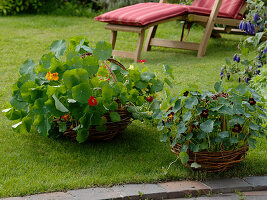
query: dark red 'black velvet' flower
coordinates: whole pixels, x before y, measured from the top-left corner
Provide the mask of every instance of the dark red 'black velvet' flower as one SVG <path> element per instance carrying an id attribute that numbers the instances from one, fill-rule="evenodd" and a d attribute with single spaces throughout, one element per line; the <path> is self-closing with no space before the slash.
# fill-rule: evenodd
<path id="1" fill-rule="evenodd" d="M 185 91 L 183 94 L 183 96 L 188 96 L 189 92 L 190 91 Z"/>
<path id="2" fill-rule="evenodd" d="M 255 105 L 256 103 L 256 102 L 253 98 L 249 98 L 249 101 L 247 101 L 251 104 L 249 105 Z"/>
<path id="3" fill-rule="evenodd" d="M 235 124 L 233 128 L 232 127 L 232 132 L 239 133 L 242 131 L 242 128 L 240 124 Z"/>
<path id="4" fill-rule="evenodd" d="M 203 118 L 207 118 L 209 114 L 208 115 L 209 111 L 208 109 L 205 109 L 201 111 L 203 112 L 199 115 Z"/>

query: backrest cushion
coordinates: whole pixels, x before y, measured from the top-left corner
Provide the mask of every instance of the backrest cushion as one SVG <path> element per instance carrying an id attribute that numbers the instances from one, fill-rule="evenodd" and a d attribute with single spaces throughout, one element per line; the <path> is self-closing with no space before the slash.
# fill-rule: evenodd
<path id="1" fill-rule="evenodd" d="M 228 17 L 234 18 L 238 18 L 238 15 L 240 10 L 244 4 L 245 2 L 245 0 L 222 0 L 222 4 L 219 12 L 224 13 L 228 15 Z M 193 1 L 192 6 L 206 8 L 211 10 L 213 6 L 215 0 L 194 0 L 194 3 Z"/>

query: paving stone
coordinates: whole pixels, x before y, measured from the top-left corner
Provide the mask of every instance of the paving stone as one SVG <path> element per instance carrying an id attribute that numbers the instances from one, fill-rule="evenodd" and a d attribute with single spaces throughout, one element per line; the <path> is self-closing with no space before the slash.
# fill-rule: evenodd
<path id="1" fill-rule="evenodd" d="M 244 191 L 248 191 L 252 190 L 252 185 L 249 184 L 243 180 L 238 178 L 233 178 L 231 179 L 222 179 L 212 180 L 204 182 L 203 183 L 210 187 L 212 191 L 212 193 L 228 193 L 233 192 L 236 190 L 241 192 Z"/>
<path id="2" fill-rule="evenodd" d="M 69 194 L 73 196 L 77 200 L 93 200 L 116 199 L 122 199 L 119 193 L 116 192 L 109 188 L 91 188 L 87 189 L 73 190 L 66 192 Z"/>
<path id="3" fill-rule="evenodd" d="M 75 200 L 74 197 L 69 194 L 62 192 L 56 192 L 52 193 L 46 193 L 33 195 L 29 196 L 21 197 L 14 197 L 3 199 L 4 200 Z"/>
<path id="4" fill-rule="evenodd" d="M 168 194 L 168 198 L 174 198 L 181 197 L 185 197 L 185 195 L 190 195 L 190 194 L 194 196 L 196 195 L 205 194 L 209 193 L 211 191 L 210 187 L 209 187 L 205 185 L 200 182 L 196 181 L 173 181 L 175 182 L 160 183 L 159 185 L 166 190 Z"/>
<path id="5" fill-rule="evenodd" d="M 242 193 L 246 196 L 266 196 L 266 200 L 267 198 L 267 191 L 252 191 L 248 192 L 244 192 Z"/>
<path id="6" fill-rule="evenodd" d="M 211 197 L 205 196 L 198 197 L 192 198 L 185 198 L 171 199 L 167 199 L 170 200 L 240 200 L 240 199 L 239 195 L 231 193 L 230 194 L 228 193 L 229 194 L 224 194 L 212 196 Z"/>
<path id="7" fill-rule="evenodd" d="M 136 199 L 140 199 L 141 196 L 143 200 L 144 199 L 148 198 L 151 199 L 159 199 L 166 198 L 167 196 L 167 192 L 161 187 L 156 184 L 126 184 L 128 185 L 114 186 L 111 188 L 118 193 L 123 197 L 126 197 L 123 199 L 132 199 L 132 200 Z"/>
<path id="8" fill-rule="evenodd" d="M 254 176 L 250 177 L 243 178 L 243 180 L 244 180 L 248 183 L 252 185 L 254 190 L 267 190 L 267 176 Z"/>
<path id="9" fill-rule="evenodd" d="M 74 197 L 69 194 L 62 192 L 57 192 L 53 193 L 46 193 L 33 195 L 25 197 L 23 198 L 26 200 L 74 200 Z"/>

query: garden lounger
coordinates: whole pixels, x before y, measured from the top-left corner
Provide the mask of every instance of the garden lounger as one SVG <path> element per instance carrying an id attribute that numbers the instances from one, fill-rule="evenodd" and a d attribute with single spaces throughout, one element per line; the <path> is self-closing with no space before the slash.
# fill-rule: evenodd
<path id="1" fill-rule="evenodd" d="M 136 63 L 140 58 L 141 52 L 144 42 L 145 30 L 149 29 L 144 48 L 145 51 L 149 51 L 152 46 L 157 46 L 190 50 L 194 50 L 198 51 L 198 57 L 203 57 L 205 54 L 209 39 L 212 33 L 231 33 L 238 34 L 243 33 L 237 29 L 246 9 L 246 4 L 245 0 L 195 0 L 191 6 L 175 4 L 169 4 L 165 2 L 168 0 L 160 0 L 160 3 L 141 3 L 108 12 L 96 17 L 95 20 L 108 23 L 105 27 L 106 29 L 111 30 L 111 42 L 113 50 L 113 55 L 123 57 L 132 58 Z M 185 21 L 182 33 L 181 41 L 177 41 L 155 38 L 155 35 L 158 25 L 164 23 L 176 20 Z M 117 36 L 117 31 L 121 31 L 138 33 L 139 35 L 136 51 L 134 52 L 122 51 L 114 50 Z M 190 25 L 186 28 L 190 29 L 191 24 L 195 22 L 205 26 L 204 34 L 200 43 L 185 42 L 183 38 L 185 25 Z M 224 25 L 224 28 L 220 28 L 213 26 L 216 24 L 220 24 Z"/>

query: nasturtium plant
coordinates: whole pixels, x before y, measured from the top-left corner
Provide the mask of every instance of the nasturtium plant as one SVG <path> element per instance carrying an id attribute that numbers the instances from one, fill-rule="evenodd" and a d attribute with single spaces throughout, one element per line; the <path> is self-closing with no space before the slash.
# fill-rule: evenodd
<path id="1" fill-rule="evenodd" d="M 263 126 L 267 119 L 266 112 L 264 108 L 264 98 L 253 89 L 245 85 L 239 85 L 236 87 L 230 88 L 224 92 L 222 82 L 217 82 L 214 86 L 215 92 L 192 90 L 183 91 L 182 94 L 177 96 L 170 100 L 170 106 L 167 110 L 163 110 L 164 114 L 158 124 L 158 129 L 164 132 L 161 141 L 166 141 L 171 142 L 171 146 L 175 147 L 177 144 L 180 148 L 180 158 L 183 164 L 188 162 L 188 151 L 197 152 L 203 151 L 216 152 L 231 150 L 236 150 L 244 146 L 249 145 L 249 147 L 254 148 L 257 141 L 256 138 L 267 135 Z M 194 163 L 191 167 L 200 167 L 198 163 Z"/>
<path id="2" fill-rule="evenodd" d="M 77 134 L 76 138 L 78 142 L 83 142 L 87 140 L 89 127 L 94 126 L 98 130 L 105 130 L 107 119 L 104 115 L 108 115 L 112 122 L 119 122 L 121 119 L 117 110 L 119 106 L 126 107 L 131 114 L 133 119 L 143 120 L 161 116 L 161 112 L 158 107 L 153 107 L 154 102 L 161 103 L 156 97 L 156 93 L 162 91 L 164 83 L 156 77 L 154 73 L 144 70 L 140 70 L 136 67 L 125 68 L 123 65 L 112 57 L 112 48 L 109 43 L 102 41 L 98 42 L 95 48 L 90 47 L 88 41 L 82 37 L 73 37 L 67 47 L 67 42 L 63 40 L 58 40 L 53 42 L 50 48 L 51 52 L 42 56 L 39 64 L 35 64 L 33 60 L 26 60 L 19 71 L 20 75 L 19 80 L 13 85 L 12 97 L 10 101 L 11 107 L 3 111 L 8 119 L 17 121 L 13 127 L 16 131 L 31 131 L 33 125 L 41 135 L 52 137 L 61 136 L 67 128 L 75 130 Z M 55 131 L 55 120 L 57 124 L 58 131 Z"/>

